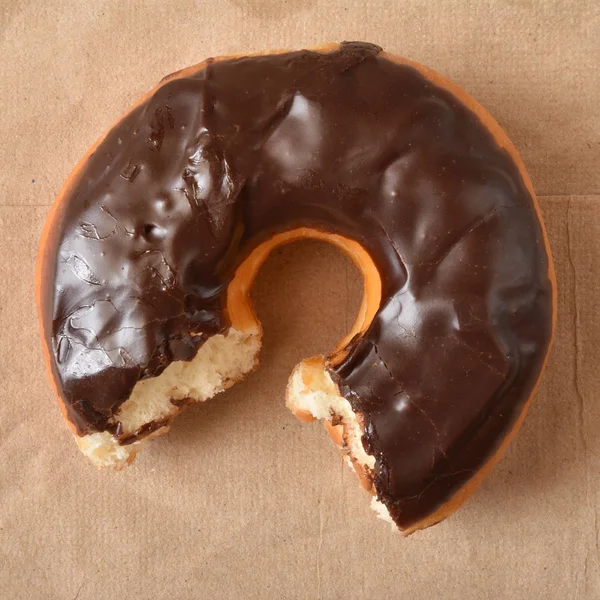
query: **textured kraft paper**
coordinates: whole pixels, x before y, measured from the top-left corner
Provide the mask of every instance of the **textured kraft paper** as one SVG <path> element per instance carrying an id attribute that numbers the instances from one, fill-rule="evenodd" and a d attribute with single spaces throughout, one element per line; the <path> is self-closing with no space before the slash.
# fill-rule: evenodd
<path id="1" fill-rule="evenodd" d="M 600 598 L 599 528 L 600 484 L 600 321 L 597 304 L 600 289 L 600 9 L 594 0 L 477 2 L 364 0 L 70 1 L 0 0 L 0 600 L 209 599 L 543 599 Z M 283 405 L 287 377 L 299 359 L 330 350 L 349 327 L 357 309 L 362 284 L 356 270 L 338 251 L 320 243 L 302 243 L 276 251 L 260 274 L 253 296 L 266 333 L 260 368 L 242 384 L 181 416 L 169 435 L 156 441 L 124 473 L 98 472 L 79 454 L 59 412 L 44 369 L 34 304 L 34 261 L 41 228 L 53 200 L 71 170 L 93 141 L 134 101 L 164 75 L 210 56 L 272 48 L 296 48 L 345 39 L 367 40 L 429 66 L 454 79 L 492 112 L 521 151 L 540 199 L 559 277 L 558 329 L 546 374 L 521 432 L 497 468 L 460 512 L 440 525 L 404 540 L 374 516 L 365 495 L 319 423 L 300 424 Z"/>

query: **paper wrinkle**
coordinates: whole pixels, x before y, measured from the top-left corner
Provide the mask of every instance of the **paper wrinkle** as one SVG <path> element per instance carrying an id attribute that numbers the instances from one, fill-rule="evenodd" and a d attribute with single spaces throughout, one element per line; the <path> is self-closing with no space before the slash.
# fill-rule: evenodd
<path id="1" fill-rule="evenodd" d="M 79 587 L 76 594 L 73 598 L 73 600 L 78 600 L 80 596 L 81 592 L 83 588 L 86 583 L 86 580 L 84 580 Z"/>
<path id="2" fill-rule="evenodd" d="M 578 282 L 578 274 L 574 259 L 572 239 L 573 205 L 572 197 L 568 200 L 567 215 L 567 236 L 568 256 L 573 282 L 572 288 L 574 345 L 573 352 L 574 378 L 574 385 L 578 403 L 578 427 L 584 462 L 584 467 L 586 479 L 586 501 L 594 528 L 595 552 L 596 563 L 600 563 L 600 534 L 596 504 L 592 499 L 593 486 L 591 479 L 589 460 L 590 453 L 589 446 L 585 430 L 586 421 L 585 416 L 585 398 L 580 385 L 581 360 L 580 339 L 581 340 L 579 298 L 580 292 Z M 589 569 L 590 549 L 586 554 L 584 565 L 584 575 L 587 582 Z"/>
<path id="3" fill-rule="evenodd" d="M 321 497 L 318 504 L 319 508 L 319 529 L 317 549 L 316 558 L 317 580 L 318 585 L 317 592 L 317 596 L 318 600 L 322 600 L 322 586 L 321 563 L 321 556 L 323 541 L 323 525 L 324 521 L 323 516 L 323 507 L 322 505 L 323 495 L 321 492 Z"/>

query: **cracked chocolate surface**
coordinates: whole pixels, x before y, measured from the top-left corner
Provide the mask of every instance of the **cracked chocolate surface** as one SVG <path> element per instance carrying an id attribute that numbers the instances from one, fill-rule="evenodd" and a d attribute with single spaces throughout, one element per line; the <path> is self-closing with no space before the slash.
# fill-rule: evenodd
<path id="1" fill-rule="evenodd" d="M 368 331 L 352 342 L 343 364 L 327 366 L 341 391 L 365 420 L 364 446 L 377 459 L 374 480 L 378 495 L 400 527 L 406 528 L 436 511 L 485 464 L 514 425 L 538 378 L 551 336 L 552 292 L 542 230 L 530 195 L 513 160 L 469 109 L 411 67 L 381 57 L 378 46 L 349 42 L 328 55 L 309 51 L 210 62 L 190 77 L 167 78 L 158 90 L 114 127 L 86 161 L 62 205 L 44 257 L 44 332 L 64 403 L 80 434 L 115 428 L 114 415 L 140 379 L 158 375 L 174 360 L 190 360 L 207 338 L 228 328 L 224 294 L 237 266 L 259 244 L 279 232 L 307 226 L 356 240 L 370 253 L 382 276 L 382 303 Z"/>

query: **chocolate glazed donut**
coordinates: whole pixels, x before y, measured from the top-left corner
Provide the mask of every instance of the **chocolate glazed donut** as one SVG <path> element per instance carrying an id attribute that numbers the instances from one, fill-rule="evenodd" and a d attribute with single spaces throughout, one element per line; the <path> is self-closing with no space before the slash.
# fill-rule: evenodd
<path id="1" fill-rule="evenodd" d="M 231 384 L 254 366 L 261 331 L 247 295 L 255 274 L 273 246 L 303 237 L 326 239 L 348 252 L 365 276 L 365 296 L 355 327 L 329 356 L 304 363 L 301 380 L 306 395 L 321 386 L 322 397 L 352 408 L 331 409 L 324 415 L 287 397 L 298 417 L 323 417 L 362 479 L 401 530 L 407 533 L 441 520 L 461 505 L 499 456 L 519 426 L 543 369 L 554 327 L 555 285 L 549 250 L 532 187 L 516 151 L 494 120 L 459 88 L 425 68 L 388 55 L 369 43 L 342 43 L 317 50 L 210 60 L 165 79 L 110 130 L 76 168 L 53 208 L 42 239 L 38 272 L 38 299 L 47 360 L 62 409 L 83 450 L 83 440 L 111 440 L 113 451 L 130 461 L 142 440 L 166 429 L 172 418 L 192 399 L 203 399 Z M 233 340 L 251 347 L 248 365 L 221 377 L 209 392 L 164 390 L 170 407 L 126 427 L 125 408 L 137 388 L 193 363 L 216 340 Z M 213 365 L 227 358 L 214 345 Z"/>

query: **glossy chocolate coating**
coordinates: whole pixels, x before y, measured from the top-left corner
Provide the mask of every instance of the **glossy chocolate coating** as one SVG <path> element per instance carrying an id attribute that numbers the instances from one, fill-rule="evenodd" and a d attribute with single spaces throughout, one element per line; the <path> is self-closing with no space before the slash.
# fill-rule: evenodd
<path id="1" fill-rule="evenodd" d="M 513 160 L 496 142 L 478 118 L 445 89 L 439 88 L 413 68 L 381 57 L 378 46 L 349 42 L 330 54 L 306 51 L 212 62 L 191 76 L 170 79 L 111 130 L 85 164 L 63 204 L 46 252 L 45 333 L 63 400 L 80 433 L 107 430 L 119 435 L 112 418 L 139 379 L 157 375 L 173 360 L 190 360 L 208 336 L 228 330 L 224 294 L 238 264 L 260 243 L 276 233 L 304 226 L 342 235 L 360 242 L 379 268 L 383 284 L 382 305 L 366 334 L 354 340 L 344 364 L 327 367 L 343 393 L 365 419 L 364 447 L 376 457 L 375 487 L 397 523 L 404 528 L 421 520 L 447 501 L 491 456 L 514 425 L 538 378 L 551 336 L 552 292 L 542 230 L 530 195 Z"/>

